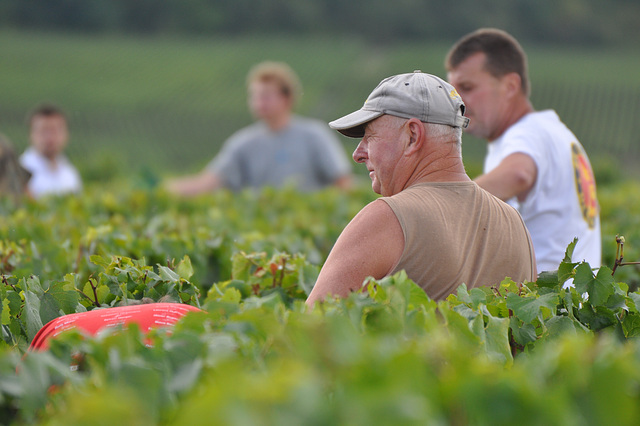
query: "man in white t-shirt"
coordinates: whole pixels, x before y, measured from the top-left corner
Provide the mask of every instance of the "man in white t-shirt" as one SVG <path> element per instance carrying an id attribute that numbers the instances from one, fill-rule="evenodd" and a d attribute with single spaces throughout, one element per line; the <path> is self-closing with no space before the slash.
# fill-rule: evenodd
<path id="1" fill-rule="evenodd" d="M 586 260 L 595 269 L 601 264 L 601 244 L 599 210 L 594 176 L 586 153 L 577 138 L 560 120 L 554 110 L 535 111 L 529 99 L 530 85 L 528 78 L 526 55 L 517 41 L 504 31 L 493 29 L 481 29 L 465 36 L 452 47 L 445 61 L 449 80 L 456 88 L 467 106 L 466 115 L 471 119 L 467 131 L 475 136 L 488 140 L 488 150 L 484 166 L 484 174 L 475 179 L 480 186 L 516 207 L 522 215 L 532 237 L 539 272 L 557 269 L 570 242 L 577 236 L 578 240 L 572 261 Z"/>
<path id="2" fill-rule="evenodd" d="M 63 151 L 67 144 L 69 136 L 66 117 L 60 109 L 52 105 L 44 104 L 35 108 L 29 116 L 30 138 L 31 145 L 20 157 L 20 164 L 32 174 L 28 184 L 29 191 L 35 199 L 47 195 L 59 195 L 80 192 L 82 187 L 80 175 L 64 154 Z"/>

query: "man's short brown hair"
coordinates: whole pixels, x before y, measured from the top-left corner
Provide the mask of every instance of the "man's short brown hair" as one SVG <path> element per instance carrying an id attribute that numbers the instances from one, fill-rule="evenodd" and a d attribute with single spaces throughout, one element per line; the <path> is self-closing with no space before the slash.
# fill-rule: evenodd
<path id="1" fill-rule="evenodd" d="M 485 70 L 498 79 L 509 73 L 514 72 L 520 76 L 522 92 L 528 96 L 530 92 L 530 85 L 527 68 L 527 58 L 526 54 L 516 39 L 506 32 L 498 29 L 490 28 L 483 28 L 466 35 L 455 44 L 448 53 L 444 63 L 447 70 L 453 69 L 468 58 L 477 53 L 484 53 L 486 57 Z"/>
<path id="2" fill-rule="evenodd" d="M 275 82 L 279 87 L 282 94 L 294 102 L 298 99 L 301 93 L 301 85 L 298 77 L 290 66 L 282 62 L 265 61 L 254 66 L 250 71 L 247 77 L 247 85 L 257 81 L 262 82 Z"/>
<path id="3" fill-rule="evenodd" d="M 59 107 L 51 103 L 41 103 L 32 109 L 27 116 L 26 122 L 29 127 L 31 126 L 34 118 L 37 117 L 62 117 L 66 122 L 67 118 L 63 110 Z"/>

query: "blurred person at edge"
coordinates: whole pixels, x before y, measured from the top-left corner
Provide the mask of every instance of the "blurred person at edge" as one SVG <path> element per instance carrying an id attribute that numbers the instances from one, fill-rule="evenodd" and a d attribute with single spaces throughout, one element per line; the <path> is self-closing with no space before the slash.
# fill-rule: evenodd
<path id="1" fill-rule="evenodd" d="M 433 300 L 443 300 L 463 283 L 470 287 L 497 285 L 508 276 L 518 283 L 535 280 L 536 274 L 533 246 L 524 222 L 516 210 L 481 188 L 469 178 L 464 169 L 461 152 L 461 133 L 470 120 L 464 116 L 465 106 L 453 87 L 438 77 L 417 71 L 385 78 L 369 96 L 361 109 L 328 124 L 346 136 L 362 139 L 353 154 L 354 161 L 364 164 L 369 172 L 373 191 L 383 196 L 364 207 L 344 229 L 330 253 L 306 302 L 309 306 L 331 295 L 345 297 L 352 291 L 360 289 L 369 277 L 379 279 L 403 270 Z"/>
<path id="2" fill-rule="evenodd" d="M 82 188 L 81 178 L 75 167 L 70 162 L 63 152 L 68 143 L 69 135 L 66 116 L 62 110 L 53 104 L 41 104 L 32 110 L 28 117 L 28 123 L 30 131 L 30 147 L 20 156 L 20 164 L 32 174 L 28 184 L 29 191 L 35 199 L 47 195 L 60 195 L 80 192 Z"/>
<path id="3" fill-rule="evenodd" d="M 471 120 L 466 132 L 488 141 L 488 149 L 484 164 L 484 173 L 475 179 L 478 185 L 517 208 L 526 224 L 532 238 L 539 272 L 556 270 L 564 257 L 567 246 L 577 237 L 578 241 L 572 256 L 574 262 L 586 260 L 592 268 L 599 268 L 601 263 L 601 241 L 599 210 L 595 180 L 587 154 L 576 137 L 561 121 L 554 110 L 535 111 L 529 99 L 530 91 L 526 54 L 518 42 L 506 32 L 496 29 L 480 29 L 461 38 L 450 50 L 445 61 L 449 82 L 455 87 L 467 106 L 467 114 Z"/>
<path id="4" fill-rule="evenodd" d="M 0 197 L 10 197 L 15 203 L 19 203 L 23 196 L 30 197 L 28 183 L 31 177 L 31 173 L 29 172 L 21 165 L 10 140 L 2 134 L 0 134 Z"/>
<path id="5" fill-rule="evenodd" d="M 258 64 L 251 69 L 247 78 L 249 109 L 258 121 L 234 133 L 224 144 L 219 154 L 199 174 L 168 180 L 164 187 L 170 192 L 178 195 L 191 196 L 225 188 L 237 191 L 246 188 L 258 188 L 266 186 L 279 187 L 291 185 L 302 191 L 315 191 L 331 185 L 346 188 L 351 185 L 351 168 L 344 150 L 337 139 L 323 122 L 295 115 L 292 111 L 301 89 L 297 75 L 287 64 L 267 61 Z"/>

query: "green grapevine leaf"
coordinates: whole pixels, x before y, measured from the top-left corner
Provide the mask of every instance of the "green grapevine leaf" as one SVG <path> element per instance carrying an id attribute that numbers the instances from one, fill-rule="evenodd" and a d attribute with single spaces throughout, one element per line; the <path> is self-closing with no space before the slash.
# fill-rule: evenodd
<path id="1" fill-rule="evenodd" d="M 108 268 L 111 263 L 111 259 L 102 256 L 96 255 L 91 255 L 90 257 L 90 261 L 96 265 L 100 266 L 106 270 Z"/>
<path id="2" fill-rule="evenodd" d="M 487 302 L 486 294 L 482 290 L 478 288 L 474 288 L 469 291 L 467 288 L 466 284 L 463 283 L 458 287 L 457 292 L 457 296 L 458 300 L 469 305 L 472 309 L 476 309 L 480 304 L 486 304 Z"/>
<path id="3" fill-rule="evenodd" d="M 563 335 L 565 333 L 569 333 L 576 334 L 577 330 L 574 322 L 571 318 L 564 316 L 555 316 L 550 318 L 545 322 L 545 326 L 547 327 L 549 334 L 555 338 L 555 337 Z"/>
<path id="4" fill-rule="evenodd" d="M 470 304 L 474 303 L 473 302 L 468 292 L 467 284 L 463 283 L 458 287 L 456 294 L 457 300 L 463 303 Z"/>
<path id="5" fill-rule="evenodd" d="M 540 273 L 536 282 L 538 287 L 547 288 L 554 288 L 558 286 L 559 282 L 558 276 L 559 272 L 557 271 L 545 271 Z"/>
<path id="6" fill-rule="evenodd" d="M 520 321 L 515 317 L 510 317 L 510 326 L 514 340 L 519 344 L 523 346 L 536 341 L 537 337 L 535 327 L 531 324 L 525 324 L 519 325 Z"/>
<path id="7" fill-rule="evenodd" d="M 239 303 L 242 297 L 241 293 L 236 288 L 230 287 L 224 292 L 224 294 L 220 300 L 224 302 L 236 304 Z"/>
<path id="8" fill-rule="evenodd" d="M 572 258 L 575 247 L 577 243 L 577 238 L 574 239 L 568 246 L 565 252 L 565 256 L 558 268 L 558 283 L 562 285 L 570 278 L 572 277 L 574 269 L 577 263 L 572 262 Z"/>
<path id="9" fill-rule="evenodd" d="M 445 319 L 445 323 L 449 331 L 466 343 L 473 344 L 477 344 L 478 338 L 472 330 L 472 326 L 467 318 L 451 309 L 447 303 L 448 302 L 440 302 L 438 305 L 438 310 Z M 480 321 L 482 321 L 481 316 L 477 316 L 476 318 L 480 317 Z"/>
<path id="10" fill-rule="evenodd" d="M 158 266 L 159 274 L 162 280 L 166 281 L 170 283 L 178 283 L 180 280 L 180 276 L 175 272 L 169 268 L 165 266 Z"/>
<path id="11" fill-rule="evenodd" d="M 475 319 L 479 316 L 480 316 L 478 312 L 475 310 L 463 304 L 455 306 L 452 309 L 456 312 L 461 315 L 468 320 L 471 321 Z"/>
<path id="12" fill-rule="evenodd" d="M 25 279 L 25 290 L 28 290 L 34 293 L 39 296 L 40 296 L 44 293 L 44 289 L 42 285 L 38 276 L 32 275 Z"/>
<path id="13" fill-rule="evenodd" d="M 640 294 L 638 293 L 633 292 L 628 294 L 628 298 L 632 301 L 636 311 L 640 313 Z"/>
<path id="14" fill-rule="evenodd" d="M 504 295 L 510 293 L 519 293 L 519 285 L 512 280 L 511 278 L 507 277 L 500 283 L 499 289 L 501 294 Z"/>
<path id="15" fill-rule="evenodd" d="M 176 269 L 176 271 L 180 278 L 187 280 L 193 276 L 194 272 L 190 257 L 186 255 L 179 263 Z"/>
<path id="16" fill-rule="evenodd" d="M 492 358 L 497 359 L 505 363 L 505 365 L 509 366 L 513 363 L 513 359 L 508 338 L 508 333 L 510 320 L 507 318 L 501 318 L 490 316 L 486 328 L 486 346 L 488 355 Z"/>
<path id="17" fill-rule="evenodd" d="M 623 294 L 616 292 L 610 296 L 607 300 L 605 304 L 605 306 L 609 308 L 610 309 L 618 309 L 626 307 L 627 296 Z"/>
<path id="18" fill-rule="evenodd" d="M 27 339 L 32 340 L 36 333 L 42 328 L 43 324 L 40 315 L 40 300 L 38 295 L 27 289 L 24 293 L 24 312 L 26 325 Z"/>
<path id="19" fill-rule="evenodd" d="M 62 311 L 67 314 L 74 313 L 80 297 L 76 291 L 69 289 L 74 287 L 65 282 L 52 282 L 49 287 L 45 292 L 45 295 L 50 295 Z"/>
<path id="20" fill-rule="evenodd" d="M 10 300 L 8 305 L 10 310 L 10 314 L 15 317 L 19 314 L 21 310 L 22 300 L 21 295 L 13 291 L 8 291 L 6 297 L 7 300 Z"/>
<path id="21" fill-rule="evenodd" d="M 626 338 L 632 338 L 640 336 L 640 315 L 627 315 L 622 322 L 623 331 Z"/>
<path id="22" fill-rule="evenodd" d="M 598 331 L 612 326 L 618 323 L 618 319 L 614 311 L 604 306 L 599 306 L 593 307 L 590 302 L 585 302 L 580 310 L 578 310 L 578 318 L 582 323 L 587 325 L 592 331 Z"/>
<path id="23" fill-rule="evenodd" d="M 60 311 L 60 307 L 58 303 L 52 295 L 48 293 L 44 293 L 40 298 L 40 307 L 39 311 L 41 320 L 43 324 L 45 324 L 61 315 Z"/>
<path id="24" fill-rule="evenodd" d="M 524 322 L 526 325 L 532 323 L 535 319 L 540 317 L 542 313 L 541 309 L 546 307 L 554 316 L 558 302 L 558 293 L 550 293 L 537 297 L 521 297 L 514 293 L 509 293 L 507 296 L 507 307 L 513 311 L 514 315 Z"/>
<path id="25" fill-rule="evenodd" d="M 562 263 L 570 263 L 572 260 L 573 253 L 575 249 L 575 247 L 578 241 L 578 238 L 574 238 L 572 242 L 567 246 L 567 248 L 565 252 L 565 256 L 562 261 Z"/>
<path id="26" fill-rule="evenodd" d="M 9 301 L 8 299 L 3 299 L 1 303 L 0 310 L 0 324 L 5 325 L 9 325 L 11 320 L 10 314 Z"/>
<path id="27" fill-rule="evenodd" d="M 614 279 L 609 268 L 601 266 L 595 278 L 588 263 L 581 263 L 576 269 L 574 283 L 577 293 L 588 293 L 590 302 L 594 306 L 604 305 L 614 292 Z"/>
<path id="28" fill-rule="evenodd" d="M 202 371 L 203 367 L 203 363 L 201 359 L 196 359 L 194 360 L 185 360 L 181 363 L 167 386 L 168 390 L 174 392 L 178 392 L 188 390 L 195 384 Z"/>

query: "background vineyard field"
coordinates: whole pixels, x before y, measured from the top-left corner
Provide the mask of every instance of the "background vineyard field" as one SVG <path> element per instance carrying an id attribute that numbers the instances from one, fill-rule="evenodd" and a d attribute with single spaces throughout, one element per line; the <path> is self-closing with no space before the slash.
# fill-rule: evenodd
<path id="1" fill-rule="evenodd" d="M 11 32 L 0 32 L 1 73 L 0 128 L 21 151 L 28 143 L 23 117 L 39 101 L 54 101 L 69 111 L 72 133 L 69 155 L 87 180 L 103 180 L 123 176 L 162 176 L 197 170 L 216 154 L 221 144 L 232 132 L 252 121 L 246 107 L 244 80 L 249 67 L 259 61 L 269 59 L 287 61 L 297 70 L 304 84 L 304 94 L 298 109 L 300 113 L 328 121 L 356 108 L 381 79 L 389 75 L 418 69 L 444 76 L 443 58 L 451 43 L 437 42 L 379 44 L 356 38 L 345 40 L 322 36 L 209 37 L 85 35 Z M 530 46 L 525 43 L 530 63 L 534 104 L 539 109 L 554 108 L 587 148 L 597 168 L 601 162 L 610 170 L 625 166 L 625 172 L 635 173 L 638 154 L 640 81 L 636 71 L 640 65 L 640 54 L 628 49 Z M 484 143 L 466 134 L 464 141 L 465 163 L 472 174 L 477 173 L 485 150 Z M 354 141 L 343 139 L 348 154 L 355 148 Z"/>
<path id="2" fill-rule="evenodd" d="M 246 106 L 244 78 L 252 64 L 267 59 L 288 61 L 299 73 L 305 88 L 298 112 L 327 121 L 355 109 L 383 76 L 419 69 L 444 76 L 443 58 L 451 42 L 375 42 L 356 36 L 347 38 L 312 32 L 303 35 L 187 36 L 168 31 L 135 36 L 105 32 L 52 33 L 0 30 L 0 132 L 7 134 L 20 152 L 28 144 L 24 116 L 39 101 L 54 101 L 69 113 L 72 137 L 68 153 L 86 181 L 82 195 L 22 202 L 0 199 L 0 424 L 319 424 L 636 425 L 640 416 L 640 267 L 625 265 L 612 274 L 617 252 L 616 235 L 625 236 L 624 261 L 640 261 L 640 185 L 637 180 L 640 53 L 628 48 L 524 45 L 529 55 L 535 107 L 555 109 L 587 148 L 595 168 L 602 223 L 603 267 L 595 272 L 586 263 L 561 262 L 558 271 L 544 274 L 537 282 L 519 286 L 507 279 L 495 288 L 468 289 L 463 285 L 445 301 L 433 302 L 402 273 L 370 284 L 369 289 L 307 309 L 303 303 L 338 235 L 353 216 L 375 198 L 366 175 L 348 192 L 333 188 L 307 195 L 287 189 L 236 193 L 222 191 L 189 199 L 172 197 L 156 184 L 160 178 L 200 169 L 233 131 L 251 122 Z M 169 333 L 158 329 L 144 337 L 136 327 L 107 331 L 91 339 L 73 331 L 52 342 L 49 352 L 28 352 L 29 344 L 42 325 L 64 314 L 135 304 L 144 300 L 180 302 L 200 307 L 205 311 L 187 316 Z M 464 162 L 471 176 L 479 173 L 486 143 L 465 135 Z M 355 148 L 355 141 L 342 138 L 347 154 Z M 562 288 L 567 279 L 574 279 L 574 288 Z"/>

